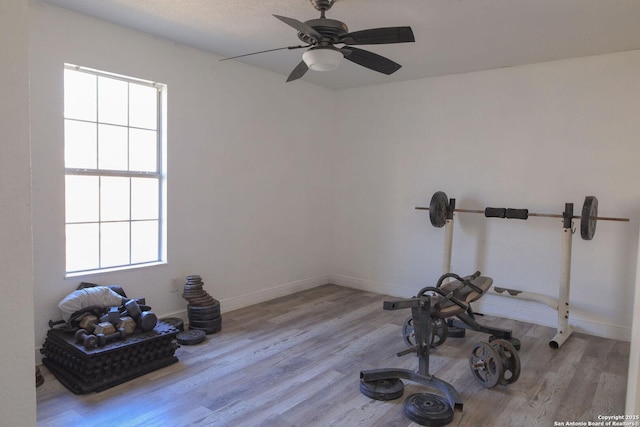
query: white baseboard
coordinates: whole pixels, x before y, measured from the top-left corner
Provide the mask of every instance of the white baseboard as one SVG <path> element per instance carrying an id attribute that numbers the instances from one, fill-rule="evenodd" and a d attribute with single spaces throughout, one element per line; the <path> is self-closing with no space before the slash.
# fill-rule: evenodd
<path id="1" fill-rule="evenodd" d="M 488 294 L 475 304 L 473 310 L 481 313 L 556 328 L 557 324 L 557 313 L 552 309 L 540 303 L 498 295 Z M 631 327 L 613 324 L 593 318 L 590 314 L 573 309 L 570 313 L 569 322 L 575 331 L 601 337 L 626 341 L 631 341 Z M 390 284 L 340 275 L 330 275 L 330 282 L 339 285 L 396 297 L 411 297 L 420 290 L 400 285 Z"/>
<path id="2" fill-rule="evenodd" d="M 247 294 L 231 298 L 220 299 L 221 312 L 226 312 L 242 308 L 305 290 L 329 283 L 331 275 L 323 275 L 311 278 L 274 286 Z"/>

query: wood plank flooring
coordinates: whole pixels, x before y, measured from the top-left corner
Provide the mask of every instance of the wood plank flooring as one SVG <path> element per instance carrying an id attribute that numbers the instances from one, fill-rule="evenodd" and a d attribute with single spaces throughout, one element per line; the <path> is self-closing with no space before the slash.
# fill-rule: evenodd
<path id="1" fill-rule="evenodd" d="M 177 350 L 178 363 L 99 393 L 74 395 L 61 385 L 45 367 L 41 367 L 46 382 L 37 391 L 38 426 L 278 426 L 417 426 L 403 415 L 403 399 L 413 393 L 434 391 L 407 380 L 403 398 L 385 402 L 370 399 L 359 393 L 359 372 L 364 369 L 397 368 L 417 370 L 417 358 L 412 354 L 398 358 L 395 353 L 406 348 L 401 337 L 402 325 L 410 310 L 384 311 L 382 306 L 385 296 L 332 285 L 320 287 L 224 314 L 222 331 L 196 346 L 183 346 Z M 430 373 L 454 385 L 464 401 L 464 409 L 455 413 L 451 426 L 553 426 L 555 421 L 597 421 L 598 415 L 618 415 L 624 413 L 629 343 L 579 334 L 575 334 L 558 350 L 549 349 L 547 343 L 554 334 L 554 329 L 486 316 L 478 319 L 482 323 L 511 329 L 523 344 L 520 353 L 522 370 L 519 380 L 511 385 L 485 389 L 477 383 L 470 372 L 468 360 L 473 345 L 488 338 L 485 334 L 467 331 L 466 338 L 450 338 L 431 355 Z"/>

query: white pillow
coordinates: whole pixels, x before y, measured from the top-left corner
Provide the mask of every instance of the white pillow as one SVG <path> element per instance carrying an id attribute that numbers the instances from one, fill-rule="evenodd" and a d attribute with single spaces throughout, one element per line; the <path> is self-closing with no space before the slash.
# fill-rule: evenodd
<path id="1" fill-rule="evenodd" d="M 109 288 L 104 286 L 98 286 L 94 287 L 90 287 L 77 290 L 66 296 L 58 305 L 63 314 L 63 319 L 68 322 L 72 314 L 81 309 L 92 306 L 111 307 L 122 305 L 123 297 Z"/>

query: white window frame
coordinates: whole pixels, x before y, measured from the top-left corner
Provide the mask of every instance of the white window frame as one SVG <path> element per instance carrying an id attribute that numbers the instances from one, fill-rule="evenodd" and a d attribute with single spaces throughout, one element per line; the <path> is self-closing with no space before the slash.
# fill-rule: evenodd
<path id="1" fill-rule="evenodd" d="M 125 264 L 103 267 L 103 260 L 101 252 L 101 236 L 99 236 L 98 249 L 98 267 L 89 269 L 67 271 L 67 249 L 65 243 L 65 267 L 66 277 L 70 277 L 157 265 L 166 263 L 167 248 L 166 243 L 166 116 L 167 85 L 159 83 L 121 75 L 70 64 L 64 64 L 65 69 L 82 72 L 95 76 L 124 81 L 128 83 L 153 87 L 157 90 L 158 100 L 157 98 L 156 171 L 121 170 L 101 169 L 98 162 L 97 169 L 77 168 L 69 168 L 65 163 L 65 176 L 96 176 L 100 184 L 102 177 L 154 178 L 158 180 L 158 238 L 157 257 L 153 260 L 135 263 L 131 259 L 131 249 L 132 243 L 131 226 L 136 220 L 131 218 L 131 190 L 129 194 L 130 199 L 129 208 L 129 219 L 120 221 L 103 221 L 99 216 L 97 221 L 81 222 L 67 222 L 67 215 L 65 209 L 65 227 L 70 224 L 98 224 L 99 228 L 101 224 L 112 222 L 127 222 L 129 226 L 129 262 Z M 100 122 L 98 116 L 94 121 L 69 118 L 64 115 L 64 122 L 70 121 L 95 123 L 97 129 Z M 123 126 L 128 129 L 138 129 L 128 124 Z M 95 103 L 99 102 L 97 93 Z"/>

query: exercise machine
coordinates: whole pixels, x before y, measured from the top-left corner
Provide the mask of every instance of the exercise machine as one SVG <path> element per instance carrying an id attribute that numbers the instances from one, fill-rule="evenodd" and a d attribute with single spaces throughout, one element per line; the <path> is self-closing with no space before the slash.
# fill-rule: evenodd
<path id="1" fill-rule="evenodd" d="M 429 207 L 416 207 L 415 210 L 428 210 L 431 223 L 436 228 L 445 228 L 443 267 L 443 273 L 450 273 L 453 236 L 453 224 L 454 212 L 477 214 L 483 214 L 488 218 L 501 218 L 526 220 L 530 217 L 562 218 L 563 222 L 563 231 L 561 255 L 562 259 L 559 286 L 559 295 L 557 299 L 552 298 L 545 295 L 500 287 L 493 287 L 491 293 L 498 295 L 530 300 L 540 302 L 554 309 L 557 313 L 557 330 L 555 335 L 549 343 L 550 348 L 557 349 L 572 335 L 573 329 L 569 322 L 571 261 L 572 247 L 572 238 L 575 231 L 573 220 L 580 219 L 580 235 L 585 240 L 593 240 L 598 220 L 629 222 L 629 218 L 606 217 L 598 216 L 598 199 L 594 196 L 586 196 L 580 216 L 574 215 L 574 203 L 566 203 L 562 214 L 531 213 L 528 209 L 496 208 L 488 207 L 483 210 L 465 209 L 456 208 L 455 199 L 449 199 L 445 192 L 439 191 L 433 194 Z"/>
<path id="2" fill-rule="evenodd" d="M 360 392 L 371 398 L 384 401 L 397 399 L 403 395 L 404 387 L 403 379 L 410 380 L 434 389 L 441 394 L 419 393 L 410 395 L 404 402 L 404 414 L 412 421 L 422 425 L 436 426 L 448 424 L 453 418 L 454 410 L 462 410 L 463 404 L 461 397 L 451 384 L 431 374 L 429 370 L 430 349 L 434 341 L 435 328 L 443 326 L 443 320 L 453 316 L 460 316 L 466 313 L 470 306 L 470 302 L 476 300 L 486 293 L 492 284 L 492 278 L 481 276 L 480 271 L 464 278 L 450 272 L 442 276 L 435 287 L 429 286 L 421 289 L 414 298 L 385 301 L 382 308 L 386 310 L 411 309 L 413 346 L 408 350 L 398 353 L 398 357 L 415 351 L 418 358 L 418 370 L 388 368 L 360 371 Z M 483 387 L 490 388 L 498 384 L 507 385 L 516 381 L 520 373 L 520 363 L 516 348 L 508 341 L 496 337 L 491 343 L 481 342 L 474 346 L 469 362 L 473 376 Z M 457 279 L 443 285 L 444 280 L 449 278 Z M 500 334 L 508 331 L 495 330 Z"/>

